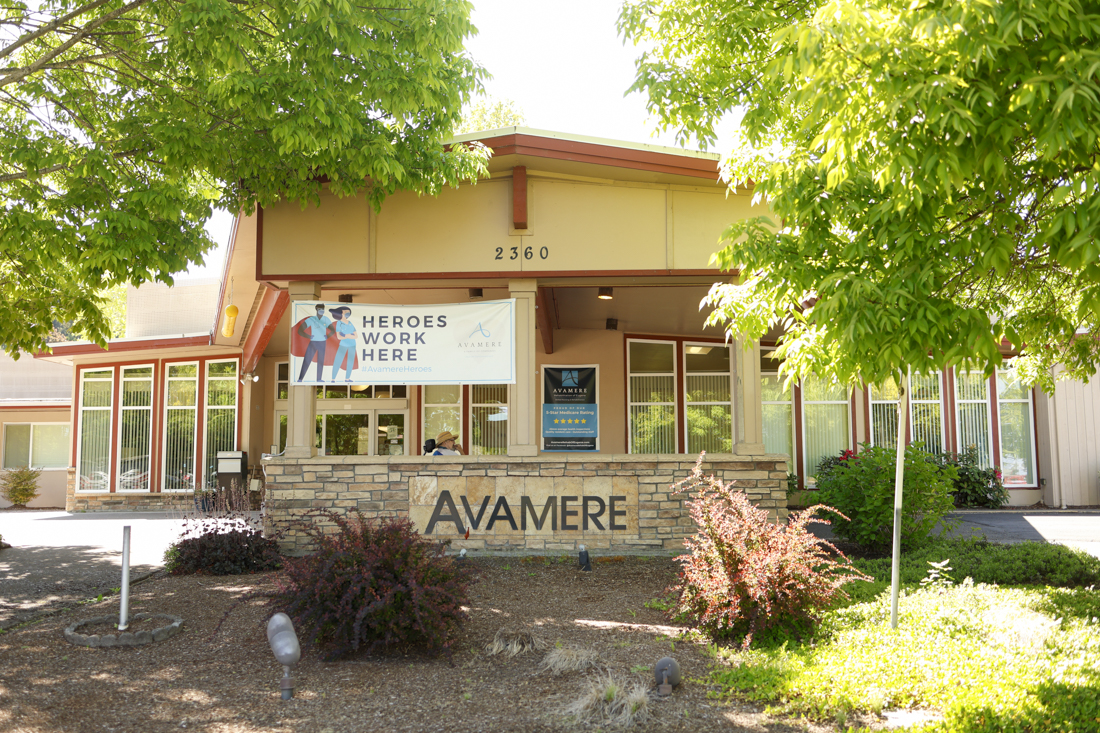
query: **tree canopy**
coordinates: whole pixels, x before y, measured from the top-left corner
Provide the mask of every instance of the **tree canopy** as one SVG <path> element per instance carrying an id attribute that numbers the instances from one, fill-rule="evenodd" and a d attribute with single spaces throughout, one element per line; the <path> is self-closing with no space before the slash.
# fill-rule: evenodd
<path id="1" fill-rule="evenodd" d="M 458 129 L 459 134 L 497 129 L 514 126 L 521 126 L 526 123 L 525 116 L 522 111 L 514 101 L 491 98 L 481 98 L 469 105 L 464 114 Z"/>
<path id="2" fill-rule="evenodd" d="M 369 6 L 334 0 L 50 0 L 34 4 L 15 0 L 0 12 L 0 299 L 5 316 L 0 322 L 0 347 L 12 352 L 43 348 L 54 320 L 73 323 L 74 329 L 101 343 L 110 336 L 101 294 L 122 282 L 167 281 L 214 246 L 202 229 L 214 206 L 237 212 L 280 200 L 315 201 L 323 184 L 341 196 L 363 191 L 375 205 L 397 188 L 429 192 L 483 172 L 486 150 L 465 145 L 446 150 L 440 142 L 452 134 L 464 105 L 480 89 L 484 72 L 465 55 L 464 40 L 474 32 L 466 0 L 405 0 L 397 5 Z"/>
<path id="3" fill-rule="evenodd" d="M 620 17 L 621 32 L 646 50 L 638 61 L 635 88 L 648 93 L 650 110 L 683 139 L 715 144 L 715 124 L 726 115 L 744 113 L 737 140 L 724 164 L 727 180 L 753 186 L 775 215 L 735 223 L 726 231 L 717 262 L 742 274 L 739 285 L 716 286 L 709 297 L 715 320 L 757 339 L 779 323 L 786 331 L 779 353 L 789 374 L 817 373 L 849 381 L 881 382 L 907 366 L 923 373 L 958 364 L 991 371 L 1001 363 L 1004 342 L 1026 353 L 1021 366 L 1027 376 L 1049 387 L 1057 362 L 1076 378 L 1090 377 L 1100 355 L 1100 246 L 1095 241 L 1100 215 L 1100 4 L 1086 0 L 834 0 L 627 0 Z"/>

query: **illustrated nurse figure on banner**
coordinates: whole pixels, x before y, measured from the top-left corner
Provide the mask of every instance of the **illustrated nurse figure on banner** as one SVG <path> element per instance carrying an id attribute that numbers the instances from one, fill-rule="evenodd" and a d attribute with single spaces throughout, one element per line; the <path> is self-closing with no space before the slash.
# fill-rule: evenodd
<path id="1" fill-rule="evenodd" d="M 329 309 L 332 319 L 325 315 L 324 304 L 316 304 L 316 314 L 299 320 L 292 330 L 291 353 L 302 358 L 302 365 L 297 378 L 298 382 L 305 381 L 310 364 L 316 364 L 316 381 L 322 382 L 324 366 L 332 366 L 330 382 L 337 382 L 339 369 L 344 368 L 346 373 L 345 382 L 350 383 L 353 370 L 358 368 L 358 357 L 356 351 L 358 334 L 350 320 L 351 308 L 346 306 Z"/>

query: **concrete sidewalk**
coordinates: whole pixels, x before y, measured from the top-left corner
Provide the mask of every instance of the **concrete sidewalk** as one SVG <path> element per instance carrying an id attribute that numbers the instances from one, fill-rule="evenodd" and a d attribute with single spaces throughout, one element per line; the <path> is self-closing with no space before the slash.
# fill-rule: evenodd
<path id="1" fill-rule="evenodd" d="M 16 625 L 47 609 L 64 607 L 110 592 L 121 585 L 121 557 L 123 526 L 131 525 L 131 578 L 138 578 L 163 566 L 164 550 L 178 538 L 183 524 L 183 517 L 157 513 L 68 514 L 62 511 L 0 510 L 0 536 L 13 547 L 0 551 L 0 629 Z"/>
<path id="2" fill-rule="evenodd" d="M 991 541 L 1008 544 L 1029 541 L 1040 541 L 1061 544 L 1082 549 L 1100 559 L 1100 509 L 1061 510 L 1003 509 L 998 510 L 963 510 L 951 513 L 950 518 L 960 520 L 960 526 L 948 535 L 952 537 L 968 537 L 979 534 Z"/>

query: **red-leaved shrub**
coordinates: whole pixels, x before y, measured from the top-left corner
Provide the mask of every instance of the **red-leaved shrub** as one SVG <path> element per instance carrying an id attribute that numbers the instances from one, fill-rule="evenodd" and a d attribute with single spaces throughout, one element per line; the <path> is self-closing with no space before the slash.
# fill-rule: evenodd
<path id="1" fill-rule="evenodd" d="M 307 519 L 301 526 L 316 546 L 315 554 L 285 561 L 285 578 L 276 599 L 306 637 L 328 650 L 330 659 L 364 647 L 369 651 L 396 645 L 414 645 L 450 654 L 451 634 L 467 616 L 462 607 L 467 604 L 470 570 L 445 555 L 443 546 L 422 538 L 407 518 L 389 517 L 367 519 L 358 510 L 346 516 L 327 511 L 316 514 L 336 524 L 332 534 Z"/>
<path id="2" fill-rule="evenodd" d="M 774 626 L 796 626 L 800 623 L 813 622 L 843 591 L 841 586 L 849 581 L 869 578 L 851 566 L 850 560 L 830 543 L 811 534 L 807 528 L 810 523 L 829 523 L 814 516 L 819 510 L 836 511 L 820 505 L 791 514 L 787 525 L 770 521 L 766 510 L 752 505 L 745 494 L 713 476 L 703 476 L 701 455 L 690 476 L 674 486 L 676 493 L 690 494 L 687 506 L 698 532 L 684 541 L 688 553 L 681 558 L 680 583 L 673 588 L 678 597 L 672 616 L 686 616 L 716 640 L 742 640 L 742 647 L 748 647 L 755 633 Z"/>

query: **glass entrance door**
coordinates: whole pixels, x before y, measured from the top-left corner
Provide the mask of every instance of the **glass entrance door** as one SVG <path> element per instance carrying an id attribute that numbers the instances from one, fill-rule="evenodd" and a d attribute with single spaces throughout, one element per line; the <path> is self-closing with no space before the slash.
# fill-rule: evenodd
<path id="1" fill-rule="evenodd" d="M 377 413 L 377 439 L 375 455 L 405 455 L 406 433 L 405 429 L 406 419 L 406 413 Z"/>

